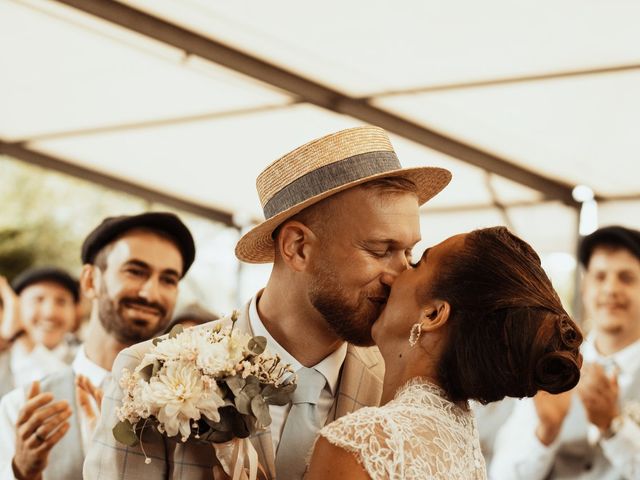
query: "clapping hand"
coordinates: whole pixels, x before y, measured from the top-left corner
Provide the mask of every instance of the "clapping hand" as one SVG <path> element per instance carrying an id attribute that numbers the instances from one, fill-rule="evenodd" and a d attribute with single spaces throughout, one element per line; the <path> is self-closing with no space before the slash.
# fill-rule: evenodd
<path id="1" fill-rule="evenodd" d="M 68 420 L 72 413 L 68 402 L 62 401 L 53 402 L 54 398 L 51 393 L 40 393 L 39 382 L 33 382 L 29 391 L 26 404 L 20 411 L 16 425 L 16 447 L 12 465 L 15 477 L 20 480 L 25 479 L 40 479 L 43 471 L 47 467 L 48 456 L 52 448 L 66 433 L 70 426 Z"/>
<path id="2" fill-rule="evenodd" d="M 581 379 L 577 390 L 586 412 L 588 420 L 595 425 L 601 430 L 605 430 L 610 427 L 611 422 L 619 413 L 618 399 L 619 391 L 617 380 L 617 372 L 614 372 L 608 377 L 601 365 L 592 363 L 584 365 L 581 371 Z"/>
<path id="3" fill-rule="evenodd" d="M 91 431 L 90 434 L 94 431 L 100 416 L 100 409 L 103 396 L 103 391 L 98 387 L 94 386 L 88 378 L 82 375 L 76 375 L 76 398 L 78 406 L 79 406 L 88 422 L 88 426 Z"/>
<path id="4" fill-rule="evenodd" d="M 540 390 L 533 398 L 539 422 L 536 431 L 537 438 L 545 445 L 550 445 L 558 435 L 569 410 L 573 393 L 573 390 L 558 394 L 553 394 Z"/>

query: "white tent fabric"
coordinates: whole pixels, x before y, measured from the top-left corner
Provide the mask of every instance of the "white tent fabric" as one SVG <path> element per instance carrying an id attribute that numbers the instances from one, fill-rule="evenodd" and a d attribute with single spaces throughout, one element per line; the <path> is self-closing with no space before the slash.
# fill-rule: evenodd
<path id="1" fill-rule="evenodd" d="M 634 0 L 490 1 L 327 1 L 315 4 L 295 1 L 128 0 L 120 2 L 87 0 L 84 4 L 108 11 L 117 5 L 131 8 L 218 42 L 379 109 L 503 159 L 510 164 L 563 187 L 587 184 L 599 198 L 600 224 L 621 223 L 640 228 L 640 193 L 638 152 L 640 148 L 640 3 Z M 364 123 L 362 119 L 332 111 L 261 79 L 256 79 L 80 9 L 76 0 L 5 0 L 0 3 L 0 152 L 28 161 L 43 154 L 46 166 L 102 176 L 231 215 L 241 224 L 262 218 L 253 181 L 262 168 L 291 149 L 320 135 Z M 391 136 L 403 166 L 436 165 L 451 169 L 455 177 L 449 188 L 424 208 L 424 243 L 432 243 L 465 229 L 506 223 L 543 253 L 574 252 L 578 210 L 530 184 L 513 181 L 505 171 L 490 171 L 429 148 L 398 130 Z"/>

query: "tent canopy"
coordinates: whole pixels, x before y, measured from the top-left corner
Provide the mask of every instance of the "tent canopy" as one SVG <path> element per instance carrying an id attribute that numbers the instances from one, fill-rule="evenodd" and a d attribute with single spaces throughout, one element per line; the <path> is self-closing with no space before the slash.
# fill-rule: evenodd
<path id="1" fill-rule="evenodd" d="M 577 209 L 570 193 L 580 183 L 592 188 L 600 204 L 600 223 L 622 223 L 640 228 L 640 217 L 628 213 L 640 205 L 638 152 L 640 148 L 640 3 L 630 0 L 583 0 L 520 2 L 502 0 L 441 2 L 416 0 L 393 4 L 379 0 L 346 2 L 330 0 L 314 5 L 288 0 L 282 2 L 185 0 L 128 0 L 119 2 L 98 0 L 10 0 L 0 3 L 0 153 L 92 180 L 108 186 L 174 205 L 222 222 L 242 225 L 262 218 L 253 182 L 267 164 L 304 142 L 340 129 L 371 122 L 388 130 L 403 166 L 436 165 L 450 169 L 455 177 L 449 187 L 425 207 L 425 242 L 434 242 L 459 231 L 492 224 L 507 224 L 542 251 L 573 251 L 577 229 Z"/>

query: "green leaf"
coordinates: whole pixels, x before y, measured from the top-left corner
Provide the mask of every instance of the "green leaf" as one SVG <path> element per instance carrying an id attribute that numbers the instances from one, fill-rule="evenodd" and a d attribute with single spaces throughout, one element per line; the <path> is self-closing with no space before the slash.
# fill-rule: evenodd
<path id="1" fill-rule="evenodd" d="M 137 445 L 139 441 L 132 424 L 127 420 L 118 422 L 114 427 L 112 431 L 114 437 L 118 442 L 126 445 L 132 447 Z"/>
<path id="2" fill-rule="evenodd" d="M 182 324 L 177 324 L 170 330 L 168 338 L 172 339 L 176 337 L 185 330 Z"/>
<path id="3" fill-rule="evenodd" d="M 277 405 L 281 406 L 290 403 L 292 395 L 296 388 L 296 384 L 290 383 L 277 387 L 272 385 L 268 385 L 263 389 L 262 394 L 266 402 L 271 405 Z"/>
<path id="4" fill-rule="evenodd" d="M 256 336 L 249 340 L 247 347 L 251 353 L 255 355 L 259 355 L 265 351 L 267 343 L 267 339 L 262 336 Z"/>
<path id="5" fill-rule="evenodd" d="M 161 368 L 163 363 L 158 360 L 154 360 L 153 362 L 147 365 L 139 371 L 140 377 L 148 383 L 151 377 L 156 376 L 158 372 Z"/>
<path id="6" fill-rule="evenodd" d="M 250 434 L 250 430 L 245 422 L 243 416 L 236 412 L 233 418 L 233 432 L 235 437 L 240 438 L 247 438 Z"/>
<path id="7" fill-rule="evenodd" d="M 227 442 L 233 439 L 234 435 L 232 431 L 216 431 L 212 430 L 201 436 L 200 440 L 207 443 L 222 443 Z"/>
<path id="8" fill-rule="evenodd" d="M 270 426 L 272 420 L 270 415 L 269 408 L 267 404 L 261 395 L 256 395 L 251 401 L 251 409 L 260 424 L 264 427 Z"/>
<path id="9" fill-rule="evenodd" d="M 251 375 L 246 378 L 246 386 L 242 389 L 242 393 L 246 394 L 248 397 L 252 398 L 261 392 L 261 388 L 259 380 L 256 376 Z"/>
<path id="10" fill-rule="evenodd" d="M 161 362 L 157 360 L 155 360 L 153 364 L 152 376 L 156 376 L 159 370 L 162 368 L 163 362 Z"/>
<path id="11" fill-rule="evenodd" d="M 238 375 L 225 378 L 225 382 L 234 395 L 239 395 L 241 391 L 244 387 L 246 383 L 245 379 Z"/>
<path id="12" fill-rule="evenodd" d="M 250 405 L 251 407 L 251 400 L 253 399 L 242 391 L 239 395 L 235 397 L 235 405 L 238 411 L 243 414 L 250 414 L 251 410 Z"/>
<path id="13" fill-rule="evenodd" d="M 213 421 L 207 417 L 203 417 L 205 421 L 212 429 L 216 431 L 227 432 L 231 432 L 233 427 L 233 418 L 236 414 L 236 408 L 232 407 L 223 407 L 219 409 L 220 421 L 216 422 Z"/>

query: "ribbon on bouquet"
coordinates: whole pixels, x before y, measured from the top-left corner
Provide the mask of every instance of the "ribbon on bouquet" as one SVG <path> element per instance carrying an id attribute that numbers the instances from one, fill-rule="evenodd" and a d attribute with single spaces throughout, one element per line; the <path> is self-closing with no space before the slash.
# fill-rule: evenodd
<path id="1" fill-rule="evenodd" d="M 249 438 L 240 439 L 236 438 L 228 442 L 213 445 L 214 451 L 225 473 L 233 480 L 257 480 L 258 468 L 266 476 L 265 472 L 259 464 L 258 459 L 258 455 Z M 248 462 L 248 473 L 244 466 Z"/>

